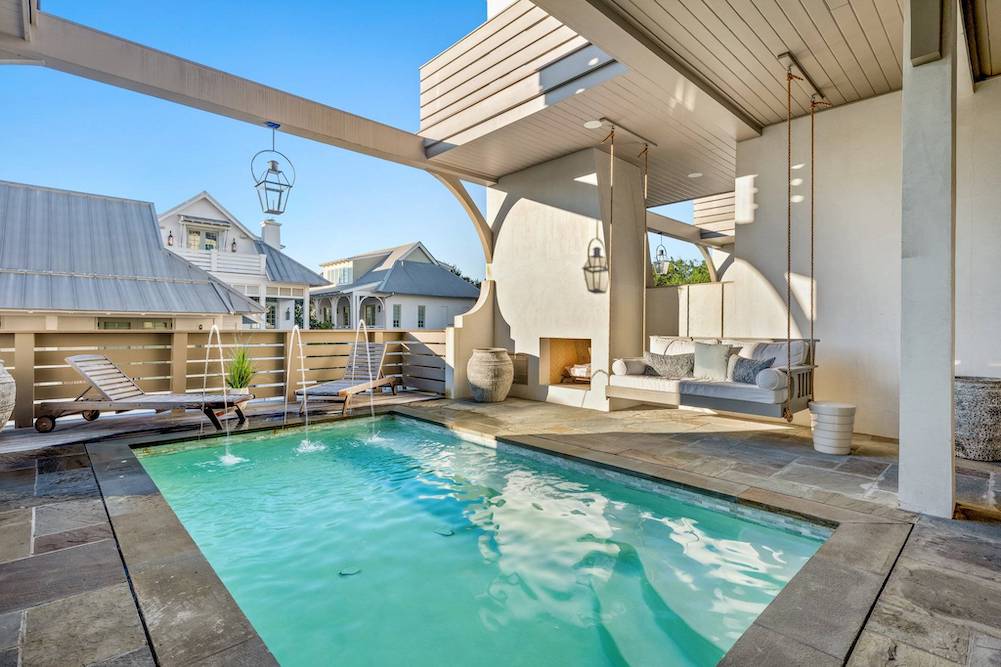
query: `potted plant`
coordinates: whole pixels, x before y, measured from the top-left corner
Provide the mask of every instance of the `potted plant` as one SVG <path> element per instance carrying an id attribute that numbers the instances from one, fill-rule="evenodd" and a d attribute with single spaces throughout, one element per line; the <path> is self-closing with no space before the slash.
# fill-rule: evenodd
<path id="1" fill-rule="evenodd" d="M 250 394 L 249 386 L 254 374 L 254 368 L 247 350 L 245 347 L 240 347 L 233 354 L 228 369 L 226 379 L 226 384 L 232 394 Z"/>

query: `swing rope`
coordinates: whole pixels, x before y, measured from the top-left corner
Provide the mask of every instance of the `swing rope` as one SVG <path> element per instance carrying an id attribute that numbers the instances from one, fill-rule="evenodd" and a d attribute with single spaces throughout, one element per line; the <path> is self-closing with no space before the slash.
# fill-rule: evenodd
<path id="1" fill-rule="evenodd" d="M 793 384 L 791 370 L 791 330 L 792 326 L 791 303 L 792 247 L 792 101 L 792 81 L 802 79 L 792 73 L 792 66 L 787 67 L 786 87 L 787 91 L 787 220 L 786 244 L 787 248 L 786 285 L 786 309 L 787 313 L 786 332 L 786 375 L 788 379 L 786 400 L 783 410 L 783 417 L 788 422 L 793 421 L 792 405 Z M 811 242 L 811 264 L 812 262 L 812 240 Z"/>
<path id="2" fill-rule="evenodd" d="M 812 94 L 810 103 L 811 139 L 810 174 L 810 297 L 810 363 L 816 366 L 815 345 L 815 264 L 815 164 L 816 158 L 815 115 L 818 108 L 830 106 L 829 102 L 818 98 L 816 94 Z"/>

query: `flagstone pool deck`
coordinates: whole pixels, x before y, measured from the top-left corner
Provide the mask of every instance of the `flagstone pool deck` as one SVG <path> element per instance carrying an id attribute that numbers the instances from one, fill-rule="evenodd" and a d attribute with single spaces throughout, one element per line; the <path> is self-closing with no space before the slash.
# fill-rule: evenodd
<path id="1" fill-rule="evenodd" d="M 1001 665 L 1001 525 L 991 519 L 997 504 L 995 466 L 963 465 L 956 485 L 968 519 L 957 521 L 918 516 L 896 509 L 896 444 L 857 436 L 851 457 L 814 453 L 806 429 L 685 411 L 645 408 L 606 413 L 513 399 L 490 406 L 443 399 L 385 405 L 378 408 L 429 420 L 510 446 L 529 447 L 807 517 L 835 526 L 834 536 L 770 605 L 724 659 L 725 664 Z M 0 432 L 0 665 L 102 665 L 273 664 L 273 658 L 133 457 L 131 445 L 197 436 L 196 418 L 166 420 L 153 432 L 133 433 L 144 420 L 124 417 L 67 425 L 47 435 Z M 274 428 L 275 418 L 255 413 L 245 428 Z"/>

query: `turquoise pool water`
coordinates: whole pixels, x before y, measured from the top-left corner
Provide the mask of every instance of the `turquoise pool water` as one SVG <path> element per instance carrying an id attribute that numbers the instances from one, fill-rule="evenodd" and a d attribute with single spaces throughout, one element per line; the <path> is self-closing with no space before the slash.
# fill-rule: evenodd
<path id="1" fill-rule="evenodd" d="M 827 533 L 808 524 L 730 505 L 718 500 L 508 446 L 495 449 L 464 440 L 444 429 L 399 417 L 352 420 L 325 427 L 232 438 L 228 452 L 218 441 L 152 448 L 138 452 L 142 464 L 265 642 L 283 665 L 713 665 L 822 543 Z"/>

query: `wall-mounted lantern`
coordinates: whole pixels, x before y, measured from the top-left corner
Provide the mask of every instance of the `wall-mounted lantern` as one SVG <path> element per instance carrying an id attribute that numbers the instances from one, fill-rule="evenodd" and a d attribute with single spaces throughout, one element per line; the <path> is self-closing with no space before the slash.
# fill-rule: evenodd
<path id="1" fill-rule="evenodd" d="M 607 292 L 609 268 L 602 241 L 597 236 L 588 244 L 588 258 L 583 268 L 586 287 L 590 292 L 597 293 Z"/>
<path id="2" fill-rule="evenodd" d="M 238 249 L 238 247 L 236 239 L 233 239 L 231 245 L 231 252 L 236 253 Z"/>
<path id="3" fill-rule="evenodd" d="M 263 212 L 268 215 L 280 215 L 284 213 L 288 197 L 295 180 L 295 169 L 290 160 L 283 154 L 276 150 L 276 132 L 280 125 L 276 123 L 269 121 L 265 124 L 272 129 L 272 148 L 263 150 L 254 155 L 251 161 L 251 170 L 255 185 Z"/>
<path id="4" fill-rule="evenodd" d="M 167 245 L 169 246 L 173 246 L 174 244 L 174 236 L 172 232 L 173 231 L 170 231 L 166 240 Z"/>

